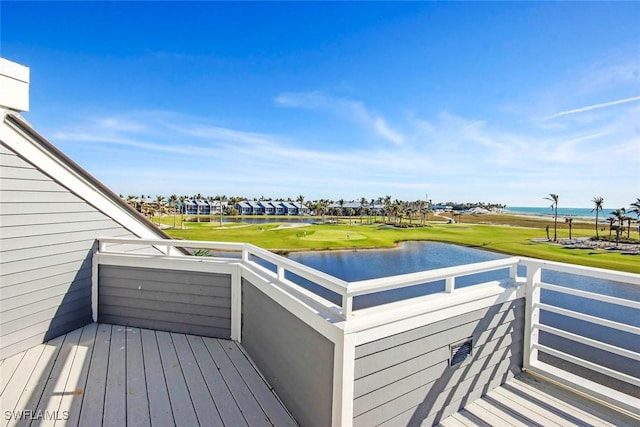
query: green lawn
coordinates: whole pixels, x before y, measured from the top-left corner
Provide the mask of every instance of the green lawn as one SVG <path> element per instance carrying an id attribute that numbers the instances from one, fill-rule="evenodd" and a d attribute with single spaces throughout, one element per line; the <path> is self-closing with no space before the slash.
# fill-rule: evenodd
<path id="1" fill-rule="evenodd" d="M 532 242 L 531 238 L 542 238 L 546 236 L 544 226 L 540 224 L 538 228 L 509 225 L 470 224 L 432 224 L 427 227 L 401 229 L 382 225 L 360 225 L 358 220 L 355 225 L 335 224 L 313 225 L 302 227 L 280 227 L 281 223 L 271 223 L 262 225 L 235 223 L 225 223 L 221 228 L 219 222 L 184 223 L 185 229 L 172 229 L 164 230 L 171 236 L 179 239 L 236 242 L 247 242 L 263 248 L 282 253 L 299 250 L 322 250 L 352 248 L 370 248 L 393 247 L 397 242 L 426 240 L 458 244 L 511 254 L 631 272 L 640 273 L 640 256 L 627 255 L 609 251 L 582 249 L 568 249 L 561 246 Z M 586 227 L 579 229 L 574 228 L 573 236 L 591 236 L 594 232 Z M 558 228 L 558 237 L 568 237 L 568 229 Z M 165 217 L 162 222 L 168 225 L 173 225 L 173 217 Z"/>

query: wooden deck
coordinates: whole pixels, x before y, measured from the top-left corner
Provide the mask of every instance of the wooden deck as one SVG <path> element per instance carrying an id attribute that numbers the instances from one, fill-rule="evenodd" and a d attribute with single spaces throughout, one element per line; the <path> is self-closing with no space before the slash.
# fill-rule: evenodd
<path id="1" fill-rule="evenodd" d="M 296 423 L 239 345 L 232 341 L 143 329 L 94 323 L 4 360 L 0 361 L 0 407 L 2 411 L 2 425 L 27 425 L 32 421 L 53 425 L 93 425 L 214 426 L 218 425 L 237 426 L 290 426 Z"/>
<path id="2" fill-rule="evenodd" d="M 468 405 L 457 413 L 447 418 L 439 424 L 444 427 L 497 426 L 631 426 L 636 427 L 640 424 L 640 420 L 629 417 L 608 407 L 601 405 L 547 382 L 539 380 L 527 374 L 523 374 Z"/>

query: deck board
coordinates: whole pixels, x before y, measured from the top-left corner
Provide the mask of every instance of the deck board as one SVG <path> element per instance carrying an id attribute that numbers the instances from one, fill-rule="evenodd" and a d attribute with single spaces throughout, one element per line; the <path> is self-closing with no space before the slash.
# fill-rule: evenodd
<path id="1" fill-rule="evenodd" d="M 222 347 L 237 370 L 243 378 L 246 384 L 274 425 L 279 426 L 286 426 L 292 424 L 286 424 L 291 421 L 290 417 L 279 402 L 269 398 L 273 393 L 262 378 L 257 375 L 255 369 L 237 343 L 231 342 Z"/>
<path id="2" fill-rule="evenodd" d="M 99 324 L 97 328 L 92 354 L 89 360 L 89 368 L 86 386 L 82 400 L 80 415 L 78 425 L 84 426 L 103 418 L 108 362 L 110 338 L 111 338 L 111 325 Z"/>
<path id="3" fill-rule="evenodd" d="M 222 421 L 227 425 L 231 425 L 240 427 L 248 425 L 227 386 L 205 345 L 201 337 L 189 336 L 187 338 L 208 388 L 210 393 L 217 405 Z"/>
<path id="4" fill-rule="evenodd" d="M 237 343 L 225 340 L 104 324 L 91 324 L 1 361 L 3 391 L 0 396 L 3 411 L 49 411 L 56 416 L 52 419 L 41 419 L 33 423 L 29 417 L 4 419 L 0 425 L 97 425 L 129 425 L 133 426 L 214 425 L 238 426 L 247 425 L 296 425 L 290 415 Z"/>
<path id="5" fill-rule="evenodd" d="M 109 354 L 103 418 L 103 426 L 119 426 L 126 424 L 126 332 L 124 327 L 120 326 L 112 326 Z"/>
<path id="6" fill-rule="evenodd" d="M 51 341 L 52 345 L 45 346 L 41 355 L 31 373 L 28 380 L 21 393 L 18 401 L 13 409 L 15 411 L 19 411 L 26 408 L 32 409 L 36 408 L 39 402 L 46 385 L 46 381 L 41 381 L 41 378 L 46 378 L 50 373 L 64 341 L 64 335 Z M 8 426 L 29 425 L 30 421 L 21 418 L 9 417 L 7 424 Z"/>
<path id="7" fill-rule="evenodd" d="M 205 344 L 218 368 L 224 380 L 232 394 L 245 419 L 250 426 L 270 426 L 271 424 L 240 374 L 236 369 L 222 346 L 229 346 L 234 344 L 223 343 L 219 340 L 211 338 L 204 338 Z"/>
<path id="8" fill-rule="evenodd" d="M 6 359 L 4 364 L 0 365 L 0 393 L 4 394 L 4 392 L 9 382 L 16 371 L 17 367 L 25 356 L 25 351 L 17 354 Z"/>
<path id="9" fill-rule="evenodd" d="M 11 411 L 15 409 L 18 402 L 29 381 L 31 374 L 35 369 L 44 349 L 41 347 L 35 347 L 23 352 L 24 354 L 17 356 L 22 356 L 20 365 L 21 369 L 10 374 L 8 371 L 0 370 L 0 377 L 3 377 L 6 381 L 3 388 L 0 401 L 0 408 Z M 0 425 L 5 426 L 7 423 L 3 417 Z"/>
<path id="10" fill-rule="evenodd" d="M 155 331 L 145 329 L 141 329 L 141 336 L 144 358 L 145 376 L 147 387 L 147 396 L 149 404 L 150 417 L 150 421 L 153 426 L 171 427 L 175 424 L 168 390 L 163 372 Z"/>
<path id="11" fill-rule="evenodd" d="M 512 414 L 507 410 L 489 404 L 484 400 L 480 399 L 465 407 L 465 410 L 473 414 L 478 418 L 483 420 L 490 425 L 508 425 L 516 427 L 526 427 L 530 425 L 517 414 Z"/>
<path id="12" fill-rule="evenodd" d="M 170 333 L 166 332 L 157 331 L 156 335 L 162 363 L 163 370 L 167 386 L 176 425 L 198 425 L 198 420 L 187 387 L 184 377 L 171 337 Z"/>
<path id="13" fill-rule="evenodd" d="M 145 426 L 150 426 L 149 410 L 142 346 L 142 342 L 139 328 L 126 328 L 126 416 L 128 425 Z"/>
<path id="14" fill-rule="evenodd" d="M 171 334 L 186 383 L 191 396 L 197 418 L 200 424 L 207 424 L 213 426 L 222 426 L 223 424 L 213 399 L 211 395 L 186 338 L 183 334 Z"/>
<path id="15" fill-rule="evenodd" d="M 63 417 L 59 413 L 62 398 L 67 391 L 66 386 L 82 331 L 79 328 L 65 335 L 60 353 L 56 359 L 52 370 L 50 376 L 52 380 L 48 381 L 44 389 L 42 396 L 36 408 L 36 414 L 40 412 L 57 415 L 50 417 L 44 417 L 33 422 L 31 425 L 35 425 L 54 426 L 56 418 Z"/>
<path id="16" fill-rule="evenodd" d="M 633 418 L 545 381 L 523 374 L 509 381 L 498 388 L 491 391 L 481 398 L 469 404 L 458 412 L 441 421 L 440 425 L 447 427 L 459 426 L 463 425 L 468 426 L 573 426 L 577 425 L 592 426 L 640 426 L 640 420 Z"/>
<path id="17" fill-rule="evenodd" d="M 65 393 L 62 397 L 59 412 L 68 414 L 64 418 L 69 418 L 69 422 L 62 420 L 56 421 L 55 425 L 64 425 L 69 427 L 77 425 L 81 408 L 81 401 L 73 398 L 76 395 L 84 393 L 86 386 L 89 368 L 89 363 L 87 363 L 91 358 L 97 329 L 94 323 L 82 329 L 82 333 L 76 349 L 73 361 L 65 387 Z"/>

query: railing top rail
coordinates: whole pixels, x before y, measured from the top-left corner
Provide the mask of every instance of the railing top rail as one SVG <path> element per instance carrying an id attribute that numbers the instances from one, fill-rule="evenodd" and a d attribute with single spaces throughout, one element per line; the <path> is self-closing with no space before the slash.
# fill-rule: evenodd
<path id="1" fill-rule="evenodd" d="M 522 265 L 563 272 L 640 285 L 640 274 L 623 272 L 523 257 L 513 257 L 490 261 L 386 277 L 352 282 L 348 282 L 323 272 L 317 270 L 248 243 L 198 241 L 190 240 L 151 239 L 105 237 L 98 239 L 102 251 L 105 244 L 122 244 L 145 245 L 160 247 L 200 248 L 214 250 L 245 251 L 276 266 L 313 282 L 341 295 L 351 297 L 441 280 L 512 267 L 516 265 Z M 118 253 L 118 251 L 106 248 L 105 252 Z"/>
<path id="2" fill-rule="evenodd" d="M 348 296 L 355 296 L 388 290 L 446 279 L 452 277 L 457 277 L 506 268 L 517 265 L 519 261 L 519 257 L 511 257 L 509 258 L 489 261 L 458 266 L 449 267 L 399 275 L 353 282 L 349 283 L 348 292 Z"/>
<path id="3" fill-rule="evenodd" d="M 640 274 L 619 271 L 585 266 L 531 258 L 524 257 L 520 257 L 520 264 L 530 267 L 538 267 L 544 269 L 573 274 L 593 277 L 596 278 L 632 284 L 640 286 Z"/>
<path id="4" fill-rule="evenodd" d="M 585 291 L 577 289 L 545 283 L 546 282 L 542 282 L 537 285 L 541 288 L 557 292 L 603 302 L 634 308 L 640 310 L 640 301 L 636 301 L 631 299 L 621 298 L 603 294 L 602 293 Z"/>
<path id="5" fill-rule="evenodd" d="M 171 247 L 196 248 L 211 249 L 219 249 L 240 251 L 244 249 L 245 243 L 225 242 L 197 241 L 191 240 L 150 239 L 132 238 L 105 237 L 101 237 L 97 239 L 99 243 L 126 244 Z"/>
<path id="6" fill-rule="evenodd" d="M 290 272 L 312 281 L 342 295 L 347 291 L 348 282 L 328 274 L 291 260 L 251 244 L 244 244 L 248 252 L 264 260 L 283 267 Z"/>
<path id="7" fill-rule="evenodd" d="M 323 272 L 314 269 L 248 243 L 220 242 L 185 240 L 153 239 L 121 238 L 99 238 L 98 242 L 103 243 L 144 245 L 163 247 L 174 247 L 191 248 L 216 249 L 239 251 L 247 250 L 247 252 L 276 265 L 313 282 L 342 295 L 346 292 L 347 286 L 347 282 Z M 114 252 L 108 250 L 105 252 Z"/>

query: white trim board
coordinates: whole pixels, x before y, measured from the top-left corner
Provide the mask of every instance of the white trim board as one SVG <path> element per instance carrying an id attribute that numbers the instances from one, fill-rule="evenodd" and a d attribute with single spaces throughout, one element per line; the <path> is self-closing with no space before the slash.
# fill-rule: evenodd
<path id="1" fill-rule="evenodd" d="M 524 287 L 510 288 L 505 289 L 499 286 L 476 285 L 459 291 L 453 294 L 439 294 L 418 298 L 411 308 L 405 306 L 396 310 L 390 310 L 386 317 L 382 311 L 375 315 L 350 320 L 347 324 L 345 334 L 356 334 L 356 345 L 360 345 L 442 320 L 524 297 L 525 292 Z M 424 303 L 430 298 L 429 304 Z"/>
<path id="2" fill-rule="evenodd" d="M 98 181 L 85 171 L 68 159 L 46 146 L 47 141 L 39 141 L 32 134 L 37 134 L 21 117 L 6 110 L 0 110 L 2 121 L 0 125 L 0 141 L 21 157 L 61 185 L 96 209 L 104 214 L 138 237 L 145 238 L 167 238 L 164 234 L 142 218 L 129 211 L 112 199 L 115 195 L 106 193 L 104 189 L 99 187 Z M 95 183 L 85 177 L 90 177 Z"/>

